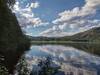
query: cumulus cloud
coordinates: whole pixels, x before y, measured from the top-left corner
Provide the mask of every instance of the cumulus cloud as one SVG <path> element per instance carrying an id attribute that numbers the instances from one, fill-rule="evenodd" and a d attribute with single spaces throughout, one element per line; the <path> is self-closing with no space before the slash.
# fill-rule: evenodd
<path id="1" fill-rule="evenodd" d="M 55 25 L 52 27 L 40 33 L 41 36 L 56 37 L 69 36 L 76 34 L 80 32 L 83 32 L 90 29 L 94 27 L 100 27 L 100 20 L 95 20 L 97 19 L 93 20 L 87 20 L 83 19 L 77 20 L 78 19 L 74 20 L 74 21 L 69 23 L 65 22 L 62 24 Z"/>
<path id="2" fill-rule="evenodd" d="M 46 31 L 41 32 L 40 35 L 45 36 L 50 36 L 50 37 L 54 36 L 54 37 L 58 36 L 58 37 L 62 36 L 71 35 L 81 32 L 85 31 L 94 27 L 99 27 L 100 25 L 100 21 L 99 19 L 95 19 L 94 17 L 96 14 L 98 9 L 99 11 L 100 9 L 100 1 L 98 0 L 85 0 L 85 4 L 81 7 L 75 7 L 71 10 L 66 10 L 58 14 L 58 17 L 53 21 L 51 22 L 54 24 L 53 27 L 50 28 L 45 30 Z M 24 27 L 28 25 L 32 25 L 33 27 L 37 27 L 43 25 L 41 26 L 46 25 L 50 23 L 44 21 L 40 18 L 39 17 L 35 17 L 35 14 L 31 11 L 34 9 L 39 7 L 39 3 L 37 2 L 32 3 L 28 3 L 25 7 L 25 8 L 20 7 L 20 6 L 19 2 L 16 2 L 15 6 L 14 4 L 14 8 L 13 12 L 15 12 L 17 14 L 18 20 L 20 24 L 20 25 Z"/>
<path id="3" fill-rule="evenodd" d="M 37 2 L 36 2 L 29 4 L 29 3 L 24 7 L 26 8 L 22 8 L 19 3 L 20 2 L 16 2 L 13 9 L 13 12 L 16 13 L 18 20 L 21 26 L 24 27 L 28 25 L 34 25 L 32 26 L 37 27 L 41 25 L 46 25 L 49 23 L 47 22 L 42 21 L 39 17 L 35 17 L 35 14 L 31 11 L 35 8 L 38 8 L 39 7 L 39 3 Z"/>
<path id="4" fill-rule="evenodd" d="M 78 19 L 75 20 L 69 24 L 69 23 L 64 22 L 63 24 L 54 25 L 54 26 L 40 33 L 41 36 L 56 37 L 69 36 L 76 34 L 80 32 L 83 32 L 90 29 L 94 27 L 100 27 L 100 20 L 95 20 L 97 19 L 91 20 L 87 20 L 83 19 L 77 20 Z"/>
<path id="5" fill-rule="evenodd" d="M 55 23 L 55 24 L 61 22 L 73 20 L 75 17 L 75 19 L 78 18 L 83 18 L 87 16 L 95 14 L 97 9 L 99 9 L 100 5 L 100 1 L 98 0 L 85 0 L 86 3 L 85 4 L 83 7 L 76 7 L 71 10 L 65 10 L 65 11 L 58 14 L 60 18 L 57 19 L 52 22 Z"/>
<path id="6" fill-rule="evenodd" d="M 66 10 L 58 14 L 58 18 L 51 22 L 55 25 L 54 26 L 58 27 L 61 32 L 63 32 L 60 34 L 64 34 L 61 36 L 69 35 L 73 35 L 73 34 L 85 31 L 94 27 L 99 27 L 100 25 L 100 21 L 99 19 L 95 19 L 94 16 L 95 16 L 98 9 L 100 9 L 100 1 L 98 0 L 85 0 L 85 5 L 81 7 L 76 7 L 71 10 Z M 54 30 L 53 31 L 53 27 L 51 28 L 46 30 L 42 32 L 42 35 L 48 35 L 46 34 L 51 35 L 53 36 L 55 32 L 59 35 L 59 31 L 58 34 L 56 29 Z"/>
<path id="7" fill-rule="evenodd" d="M 39 7 L 39 3 L 37 2 L 33 3 L 31 3 L 30 8 L 35 8 Z"/>
<path id="8" fill-rule="evenodd" d="M 61 33 L 61 29 L 60 31 L 59 27 L 53 26 L 53 27 L 46 30 L 40 33 L 40 36 L 45 36 L 50 37 L 54 36 L 54 37 L 58 35 L 55 35 L 59 33 L 57 32 Z M 60 36 L 60 35 L 59 34 L 59 36 Z"/>
<path id="9" fill-rule="evenodd" d="M 76 32 L 73 33 L 72 31 L 67 32 L 63 31 L 63 27 L 65 26 L 56 26 L 54 25 L 53 27 L 46 30 L 40 33 L 40 36 L 53 37 L 58 37 L 67 36 L 65 35 L 70 36 L 73 34 L 78 33 Z"/>

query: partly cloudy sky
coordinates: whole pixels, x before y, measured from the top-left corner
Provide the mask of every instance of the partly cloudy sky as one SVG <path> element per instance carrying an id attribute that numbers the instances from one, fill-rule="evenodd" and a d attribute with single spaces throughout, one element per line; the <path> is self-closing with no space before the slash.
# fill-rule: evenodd
<path id="1" fill-rule="evenodd" d="M 17 14 L 16 15 L 20 24 L 22 28 L 26 33 L 27 35 L 36 36 L 43 36 L 54 37 L 67 36 L 72 35 L 76 33 L 82 32 L 86 30 L 90 29 L 94 27 L 99 27 L 100 25 L 100 0 L 17 0 L 15 6 L 14 4 L 13 12 Z"/>

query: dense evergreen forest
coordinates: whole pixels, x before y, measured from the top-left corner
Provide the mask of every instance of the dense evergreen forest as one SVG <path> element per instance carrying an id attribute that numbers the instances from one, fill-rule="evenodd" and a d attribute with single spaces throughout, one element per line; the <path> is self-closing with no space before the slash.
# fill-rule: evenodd
<path id="1" fill-rule="evenodd" d="M 30 45 L 29 40 L 22 32 L 16 17 L 14 13 L 12 13 L 11 8 L 13 8 L 13 6 L 15 2 L 15 0 L 0 0 L 0 75 L 9 75 L 7 74 L 6 73 L 5 68 L 6 69 L 7 69 L 9 73 L 12 73 L 14 68 L 14 67 L 19 59 L 21 55 L 24 51 L 28 50 Z M 4 73 L 3 71 L 4 71 L 5 71 Z M 3 59 L 5 60 L 2 60 Z"/>

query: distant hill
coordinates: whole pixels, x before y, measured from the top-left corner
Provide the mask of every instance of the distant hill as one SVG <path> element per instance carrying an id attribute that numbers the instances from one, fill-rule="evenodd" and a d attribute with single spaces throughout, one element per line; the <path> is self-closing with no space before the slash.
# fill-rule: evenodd
<path id="1" fill-rule="evenodd" d="M 71 40 L 82 41 L 87 41 L 96 42 L 100 41 L 100 27 L 97 27 L 93 28 L 84 32 L 79 33 L 72 36 L 71 35 Z"/>
<path id="2" fill-rule="evenodd" d="M 82 41 L 86 42 L 87 41 L 96 42 L 100 41 L 100 27 L 96 27 L 94 28 L 93 28 L 89 30 L 82 32 L 79 33 L 72 36 L 56 37 L 45 37 L 41 36 L 37 37 L 29 36 L 30 39 L 34 41 Z"/>

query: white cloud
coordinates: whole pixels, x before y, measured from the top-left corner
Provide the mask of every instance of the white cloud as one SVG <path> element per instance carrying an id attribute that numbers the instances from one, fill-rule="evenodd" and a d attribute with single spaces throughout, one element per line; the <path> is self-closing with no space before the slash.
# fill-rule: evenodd
<path id="1" fill-rule="evenodd" d="M 32 2 L 30 6 L 31 8 L 35 8 L 39 7 L 39 3 L 37 2 L 33 3 Z"/>
<path id="2" fill-rule="evenodd" d="M 74 34 L 88 30 L 94 27 L 100 27 L 100 20 L 95 20 L 97 19 L 91 20 L 87 20 L 83 19 L 77 20 L 77 19 L 72 22 L 70 24 L 65 22 L 61 25 L 57 24 L 59 25 L 54 25 L 54 26 L 40 33 L 41 36 L 56 37 L 69 36 L 74 35 Z M 66 31 L 65 32 L 65 30 L 66 30 Z"/>
<path id="3" fill-rule="evenodd" d="M 57 19 L 52 22 L 55 24 L 60 22 L 69 21 L 75 18 L 80 17 L 82 18 L 87 16 L 95 14 L 97 9 L 99 8 L 100 10 L 99 6 L 100 8 L 100 0 L 85 0 L 86 3 L 85 4 L 83 7 L 76 7 L 71 10 L 65 10 L 65 11 L 58 14 L 60 18 Z"/>
<path id="4" fill-rule="evenodd" d="M 85 5 L 81 7 L 75 7 L 71 10 L 66 10 L 58 14 L 58 18 L 55 20 L 51 22 L 54 24 L 53 27 L 50 28 L 40 33 L 40 35 L 47 36 L 56 36 L 54 37 L 58 36 L 60 37 L 61 36 L 70 35 L 80 32 L 82 32 L 91 28 L 100 26 L 100 20 L 98 19 L 89 19 L 89 18 L 94 16 L 95 15 L 97 10 L 100 9 L 100 0 L 85 0 Z M 31 11 L 34 9 L 39 7 L 39 3 L 37 2 L 36 2 L 29 4 L 29 3 L 24 7 L 26 8 L 22 8 L 19 6 L 19 2 L 16 2 L 15 6 L 14 4 L 14 11 L 17 15 L 19 22 L 21 25 L 22 26 L 33 25 L 33 27 L 37 27 L 43 25 L 41 26 L 46 25 L 50 23 L 44 21 L 38 17 L 35 17 L 35 14 Z M 66 30 L 68 31 L 65 31 Z"/>
<path id="5" fill-rule="evenodd" d="M 99 27 L 100 25 L 100 20 L 99 19 L 95 19 L 94 16 L 95 14 L 96 16 L 96 12 L 99 8 L 100 10 L 100 0 L 85 0 L 85 5 L 81 7 L 75 7 L 71 10 L 66 10 L 58 14 L 58 18 L 51 22 L 56 25 L 64 32 L 65 29 L 68 30 L 66 33 L 72 33 L 72 34 L 85 31 L 86 30 L 90 29 L 94 27 Z M 90 18 L 92 19 L 89 19 Z"/>
<path id="6" fill-rule="evenodd" d="M 39 6 L 39 4 L 40 3 L 36 2 L 29 4 L 29 3 L 25 6 L 27 7 L 23 9 L 20 7 L 20 3 L 17 1 L 14 6 L 14 10 L 15 12 L 22 11 L 31 11 L 31 9 L 36 8 L 40 7 Z"/>
<path id="7" fill-rule="evenodd" d="M 39 3 L 37 2 L 36 2 L 29 4 L 29 3 L 24 7 L 26 8 L 21 8 L 19 2 L 16 2 L 13 9 L 13 12 L 16 13 L 17 17 L 19 22 L 22 27 L 29 25 L 34 25 L 32 26 L 37 27 L 41 25 L 46 25 L 50 23 L 42 21 L 43 20 L 38 17 L 35 17 L 35 15 L 32 11 L 32 9 L 37 8 L 39 7 Z"/>
<path id="8" fill-rule="evenodd" d="M 70 36 L 74 34 L 78 32 L 73 32 L 75 33 L 71 32 L 64 32 L 63 30 L 63 26 L 56 26 L 54 25 L 53 27 L 46 30 L 40 33 L 40 36 L 53 37 L 58 37 L 67 36 L 65 35 Z"/>
<path id="9" fill-rule="evenodd" d="M 59 33 L 57 32 L 61 33 L 61 31 L 58 26 L 53 26 L 53 27 L 46 30 L 40 33 L 40 36 L 46 36 L 50 37 L 54 36 L 54 37 L 58 35 L 55 35 Z"/>
<path id="10" fill-rule="evenodd" d="M 17 11 L 21 10 L 20 9 L 19 6 L 19 2 L 16 2 L 14 6 L 14 10 Z"/>

